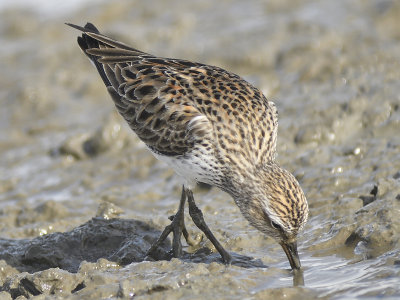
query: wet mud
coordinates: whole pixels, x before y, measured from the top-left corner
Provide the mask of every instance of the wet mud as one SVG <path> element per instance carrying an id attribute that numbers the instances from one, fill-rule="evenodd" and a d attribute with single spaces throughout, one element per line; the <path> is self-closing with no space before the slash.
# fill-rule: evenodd
<path id="1" fill-rule="evenodd" d="M 127 298 L 144 299 L 319 299 L 400 297 L 400 28 L 398 24 L 400 6 L 397 1 L 172 1 L 152 1 L 143 1 L 83 2 L 78 6 L 30 5 L 0 4 L 0 271 L 0 299 L 55 299 L 59 298 L 78 299 Z M 279 112 L 278 161 L 297 177 L 309 201 L 310 219 L 298 241 L 302 272 L 292 272 L 280 245 L 249 226 L 230 197 L 217 189 L 201 186 L 195 190 L 194 197 L 214 235 L 233 256 L 233 264 L 225 267 L 209 241 L 202 237 L 187 215 L 185 222 L 189 232 L 200 242 L 197 248 L 184 245 L 184 255 L 180 260 L 171 257 L 169 240 L 150 256 L 145 254 L 178 207 L 181 182 L 167 166 L 157 161 L 117 114 L 100 79 L 76 44 L 76 32 L 62 23 L 70 22 L 82 25 L 89 20 L 106 33 L 144 51 L 168 57 L 178 57 L 220 66 L 239 74 L 261 89 L 269 99 L 275 102 Z"/>

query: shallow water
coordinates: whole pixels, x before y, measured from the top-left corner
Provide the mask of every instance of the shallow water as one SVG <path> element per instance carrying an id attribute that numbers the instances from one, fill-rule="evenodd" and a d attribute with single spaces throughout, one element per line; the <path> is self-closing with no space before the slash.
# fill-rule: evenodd
<path id="1" fill-rule="evenodd" d="M 197 299 L 209 297 L 220 299 L 286 299 L 339 298 L 400 296 L 400 25 L 400 4 L 395 1 L 283 1 L 150 1 L 118 1 L 66 6 L 42 5 L 32 6 L 0 5 L 0 152 L 0 276 L 0 296 L 9 297 L 56 294 L 72 298 L 136 297 L 150 299 Z M 230 268 L 220 264 L 218 255 L 209 251 L 210 243 L 204 239 L 199 249 L 184 249 L 189 252 L 182 260 L 143 261 L 145 251 L 177 208 L 181 181 L 164 165 L 154 159 L 116 113 L 101 81 L 76 44 L 77 33 L 62 23 L 70 22 L 82 25 L 87 21 L 93 22 L 105 33 L 143 50 L 163 56 L 184 58 L 220 66 L 239 74 L 263 90 L 266 96 L 275 102 L 279 112 L 278 161 L 296 175 L 308 198 L 311 218 L 298 241 L 304 279 L 292 273 L 281 247 L 248 225 L 229 196 L 216 189 L 198 188 L 195 197 L 215 235 L 234 256 L 235 262 Z M 199 232 L 187 218 L 188 230 L 195 235 Z M 167 245 L 156 255 L 168 257 Z"/>

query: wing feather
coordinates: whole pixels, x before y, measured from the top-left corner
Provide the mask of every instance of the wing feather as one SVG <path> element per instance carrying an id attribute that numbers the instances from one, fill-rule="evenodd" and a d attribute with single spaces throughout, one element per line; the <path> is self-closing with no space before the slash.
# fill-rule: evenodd
<path id="1" fill-rule="evenodd" d="M 264 165 L 275 159 L 277 128 L 277 112 L 274 104 L 266 99 L 260 91 L 238 76 L 219 68 L 185 60 L 157 57 L 138 50 L 101 34 L 93 24 L 89 23 L 84 27 L 67 24 L 84 32 L 78 39 L 79 46 L 95 65 L 109 92 L 119 112 L 139 137 L 156 153 L 171 156 L 185 155 L 197 144 L 202 144 L 206 140 L 221 152 L 217 155 L 221 160 L 237 157 L 243 161 L 251 161 L 256 165 Z M 237 165 L 243 163 L 238 160 Z"/>

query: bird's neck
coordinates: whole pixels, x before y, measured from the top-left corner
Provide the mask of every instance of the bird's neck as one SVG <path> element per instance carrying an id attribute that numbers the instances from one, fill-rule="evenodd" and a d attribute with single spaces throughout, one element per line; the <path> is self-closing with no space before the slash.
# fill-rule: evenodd
<path id="1" fill-rule="evenodd" d="M 237 205 L 245 216 L 248 215 L 249 210 L 253 209 L 256 207 L 260 208 L 266 204 L 262 202 L 268 201 L 270 198 L 268 191 L 274 191 L 273 180 L 265 180 L 265 178 L 275 176 L 271 173 L 277 172 L 281 169 L 277 163 L 272 162 L 266 166 L 256 165 L 252 168 L 232 170 L 232 171 L 227 177 L 227 184 L 222 189 L 231 195 Z"/>
<path id="2" fill-rule="evenodd" d="M 251 202 L 254 198 L 253 195 L 255 191 L 250 187 L 254 186 L 247 183 L 251 182 L 257 185 L 259 181 L 255 177 L 254 171 L 250 170 L 242 171 L 236 170 L 236 172 L 231 172 L 225 179 L 224 186 L 220 188 L 232 196 L 236 204 L 240 209 L 243 214 L 246 214 L 246 210 L 248 210 L 250 206 L 252 206 Z"/>

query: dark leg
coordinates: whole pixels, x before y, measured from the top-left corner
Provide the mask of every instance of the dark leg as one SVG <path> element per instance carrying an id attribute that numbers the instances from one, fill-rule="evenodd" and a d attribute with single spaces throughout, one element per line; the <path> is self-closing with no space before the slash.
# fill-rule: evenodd
<path id="1" fill-rule="evenodd" d="M 158 248 L 171 232 L 173 232 L 173 253 L 174 257 L 182 257 L 182 250 L 181 237 L 183 229 L 187 233 L 186 229 L 184 227 L 184 207 L 186 199 L 186 195 L 183 187 L 178 211 L 174 217 L 173 215 L 172 221 L 170 225 L 166 226 L 164 230 L 158 239 L 151 247 L 147 252 L 146 256 L 150 255 L 154 250 Z"/>
<path id="2" fill-rule="evenodd" d="M 182 220 L 182 233 L 188 245 L 194 247 L 198 246 L 202 239 L 202 236 L 199 241 L 197 241 L 190 236 L 185 226 L 184 220 Z M 172 222 L 175 216 L 173 215 L 169 217 L 169 218 Z"/>
<path id="3" fill-rule="evenodd" d="M 205 222 L 201 211 L 195 204 L 192 191 L 189 189 L 185 189 L 186 194 L 188 198 L 189 208 L 189 213 L 196 226 L 201 230 L 212 243 L 220 254 L 225 264 L 230 264 L 232 260 L 231 256 L 222 246 L 215 237 Z"/>
<path id="4" fill-rule="evenodd" d="M 178 212 L 173 216 L 168 217 L 172 221 L 170 225 L 166 226 L 164 230 L 158 239 L 151 247 L 147 252 L 146 256 L 150 255 L 154 250 L 158 248 L 171 232 L 173 232 L 173 255 L 178 258 L 182 256 L 182 250 L 181 237 L 182 233 L 187 242 L 190 246 L 194 246 L 198 245 L 201 240 L 197 241 L 190 237 L 185 226 L 184 219 L 184 209 L 186 198 L 186 192 L 184 187 L 182 187 L 182 192 Z"/>

